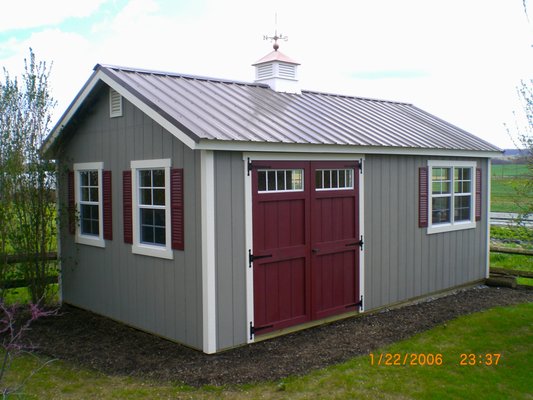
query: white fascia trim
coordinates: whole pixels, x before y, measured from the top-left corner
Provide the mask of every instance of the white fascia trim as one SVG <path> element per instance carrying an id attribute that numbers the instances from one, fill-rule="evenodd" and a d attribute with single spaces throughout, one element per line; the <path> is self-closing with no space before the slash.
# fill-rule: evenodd
<path id="1" fill-rule="evenodd" d="M 130 165 L 132 172 L 132 208 L 133 236 L 132 253 L 142 255 L 167 259 L 172 260 L 174 255 L 171 245 L 171 225 L 170 188 L 170 173 L 171 159 L 157 159 L 155 160 L 139 160 L 131 161 Z M 167 222 L 167 226 L 165 230 L 166 242 L 166 246 L 160 246 L 145 244 L 140 242 L 140 227 L 138 201 L 138 176 L 137 171 L 140 169 L 153 169 L 156 168 L 165 168 L 165 219 Z"/>
<path id="2" fill-rule="evenodd" d="M 476 193 L 475 189 L 476 187 L 476 175 L 475 171 L 477 164 L 475 161 L 443 160 L 428 160 L 427 165 L 430 169 L 428 173 L 428 221 L 427 234 L 432 234 L 462 230 L 468 229 L 472 229 L 476 227 L 475 215 Z M 439 224 L 431 225 L 432 207 L 431 184 L 431 169 L 434 167 L 438 168 L 441 167 L 447 167 L 451 168 L 456 167 L 472 168 L 471 199 L 472 199 L 470 213 L 470 221 L 453 223 Z"/>
<path id="3" fill-rule="evenodd" d="M 490 220 L 491 196 L 491 161 L 490 158 L 487 162 L 487 171 L 485 179 L 486 185 L 486 192 L 485 201 L 486 199 L 485 208 L 485 220 L 487 224 L 487 233 L 486 231 L 487 236 L 486 243 L 487 241 L 486 254 L 486 276 L 487 280 L 490 276 L 490 225 L 491 227 Z"/>
<path id="4" fill-rule="evenodd" d="M 364 159 L 363 155 L 358 153 L 350 154 L 330 154 L 308 153 L 298 153 L 290 154 L 278 152 L 274 153 L 265 153 L 245 152 L 243 154 L 243 158 L 246 162 L 249 158 L 250 161 L 319 161 L 355 161 Z"/>
<path id="5" fill-rule="evenodd" d="M 200 155 L 201 173 L 201 200 L 202 272 L 202 291 L 203 323 L 203 352 L 209 354 L 215 353 L 217 349 L 216 336 L 216 280 L 215 225 L 214 156 L 213 151 L 201 151 Z"/>
<path id="6" fill-rule="evenodd" d="M 145 103 L 123 87 L 107 75 L 100 71 L 96 75 L 96 79 L 100 79 L 120 94 L 127 100 L 142 111 L 178 139 L 191 149 L 196 149 L 197 143 L 173 124 L 164 118 L 156 111 L 151 108 Z"/>
<path id="7" fill-rule="evenodd" d="M 103 238 L 103 195 L 102 174 L 104 163 L 102 162 L 90 162 L 88 163 L 73 163 L 74 177 L 74 199 L 77 212 L 77 215 L 81 215 L 80 192 L 79 171 L 94 170 L 98 170 L 98 189 L 99 231 L 99 236 L 87 235 L 82 235 L 80 223 L 76 223 L 75 236 L 75 243 L 104 248 L 105 246 L 105 242 Z"/>
<path id="8" fill-rule="evenodd" d="M 405 148 L 374 146 L 338 145 L 308 144 L 278 143 L 252 142 L 230 141 L 212 140 L 202 139 L 196 145 L 196 149 L 209 150 L 232 151 L 269 153 L 326 153 L 349 154 L 372 154 L 395 155 L 430 156 L 460 157 L 471 158 L 488 158 L 500 156 L 502 153 L 495 151 L 480 151 L 458 150 L 434 149 Z"/>

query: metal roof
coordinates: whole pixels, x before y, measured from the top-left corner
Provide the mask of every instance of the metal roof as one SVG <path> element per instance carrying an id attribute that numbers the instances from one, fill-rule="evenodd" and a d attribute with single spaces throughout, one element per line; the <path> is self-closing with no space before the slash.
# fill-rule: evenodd
<path id="1" fill-rule="evenodd" d="M 301 94 L 279 93 L 262 84 L 241 82 L 105 65 L 96 65 L 95 74 L 101 72 L 160 114 L 196 142 L 208 140 L 230 142 L 340 145 L 424 149 L 457 150 L 489 152 L 496 152 L 501 150 L 477 137 L 410 104 L 341 95 L 329 94 L 303 90 Z"/>

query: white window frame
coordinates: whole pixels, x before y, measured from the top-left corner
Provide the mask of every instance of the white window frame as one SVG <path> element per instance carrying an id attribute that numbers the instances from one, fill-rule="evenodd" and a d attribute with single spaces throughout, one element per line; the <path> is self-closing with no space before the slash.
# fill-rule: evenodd
<path id="1" fill-rule="evenodd" d="M 429 160 L 427 164 L 428 168 L 428 224 L 427 233 L 430 234 L 467 229 L 471 229 L 476 227 L 475 214 L 476 194 L 475 190 L 476 186 L 476 167 L 477 165 L 475 161 L 462 161 L 440 160 Z M 433 197 L 432 188 L 432 184 L 433 168 L 452 168 L 450 187 L 451 192 L 450 197 L 450 216 L 451 222 L 447 223 L 441 223 L 433 224 L 432 217 L 432 201 Z M 455 214 L 454 211 L 454 168 L 471 168 L 471 182 L 470 193 L 471 199 L 470 216 L 470 220 L 455 222 L 453 220 Z"/>
<path id="2" fill-rule="evenodd" d="M 76 226 L 75 239 L 76 243 L 105 248 L 105 241 L 103 237 L 103 190 L 102 180 L 103 162 L 90 162 L 88 163 L 76 163 L 73 165 L 74 175 L 74 198 L 76 206 L 76 215 L 81 217 L 81 188 L 80 173 L 87 171 L 98 171 L 98 206 L 99 228 L 99 236 L 82 234 L 81 227 L 81 220 L 77 221 Z"/>
<path id="3" fill-rule="evenodd" d="M 343 168 L 339 169 L 335 168 L 320 168 L 315 170 L 315 174 L 320 171 L 322 178 L 322 188 L 316 188 L 315 186 L 315 191 L 319 192 L 322 191 L 327 191 L 350 190 L 354 190 L 354 176 L 355 172 L 353 168 Z M 338 175 L 340 171 L 350 172 L 351 183 L 350 186 L 339 186 L 339 181 L 337 181 L 338 185 L 337 187 L 331 187 L 324 188 L 324 172 L 330 171 L 330 174 L 335 171 Z M 330 175 L 330 179 L 332 178 L 332 175 Z M 314 178 L 316 180 L 316 174 Z M 346 180 L 346 174 L 345 176 L 345 182 Z M 331 179 L 330 184 L 332 183 Z"/>
<path id="4" fill-rule="evenodd" d="M 170 184 L 170 175 L 171 159 L 156 159 L 154 160 L 145 160 L 131 161 L 132 179 L 132 208 L 133 236 L 132 253 L 137 254 L 168 259 L 173 259 L 173 251 L 171 245 L 171 207 Z M 165 169 L 165 246 L 145 244 L 140 241 L 140 226 L 139 187 L 139 171 L 145 169 Z"/>
<path id="5" fill-rule="evenodd" d="M 297 168 L 293 169 L 287 168 L 279 168 L 277 169 L 259 169 L 258 174 L 262 172 L 266 172 L 266 190 L 258 190 L 259 195 L 260 194 L 283 193 L 296 192 L 303 192 L 305 188 L 305 170 L 302 168 Z M 280 172 L 292 171 L 296 171 L 299 170 L 302 172 L 302 187 L 299 189 L 277 189 L 277 173 Z M 276 172 L 276 189 L 270 190 L 268 188 L 268 172 Z M 285 174 L 284 178 L 286 183 L 287 176 Z"/>

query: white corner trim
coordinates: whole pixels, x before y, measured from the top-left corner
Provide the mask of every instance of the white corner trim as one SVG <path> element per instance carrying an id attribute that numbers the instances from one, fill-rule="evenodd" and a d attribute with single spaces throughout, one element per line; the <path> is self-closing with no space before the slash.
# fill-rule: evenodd
<path id="1" fill-rule="evenodd" d="M 253 273 L 253 268 L 248 268 L 248 249 L 252 250 L 253 240 L 252 217 L 252 186 L 251 182 L 252 178 L 252 173 L 248 174 L 248 158 L 245 154 L 243 158 L 244 168 L 244 189 L 245 223 L 245 252 L 243 256 L 246 268 L 246 322 L 244 327 L 247 343 L 251 343 L 254 342 L 254 336 L 250 337 L 250 323 L 254 324 L 254 296 Z"/>
<path id="2" fill-rule="evenodd" d="M 482 174 L 482 184 L 483 180 L 488 183 L 484 186 L 486 187 L 485 204 L 485 215 L 484 215 L 487 226 L 487 236 L 486 259 L 486 276 L 487 280 L 490 276 L 490 226 L 491 228 L 490 220 L 491 198 L 491 161 L 490 158 L 487 162 L 487 172 L 484 178 Z M 482 187 L 483 190 L 483 184 Z"/>
<path id="3" fill-rule="evenodd" d="M 98 173 L 98 200 L 99 236 L 88 235 L 81 234 L 81 227 L 79 222 L 76 222 L 75 227 L 75 243 L 98 247 L 105 248 L 105 241 L 103 238 L 103 193 L 102 174 L 104 163 L 102 162 L 90 162 L 86 163 L 73 163 L 74 179 L 74 198 L 77 215 L 81 215 L 80 190 L 79 171 L 96 170 Z"/>
<path id="4" fill-rule="evenodd" d="M 203 328 L 203 352 L 209 354 L 215 353 L 217 349 L 216 338 L 216 288 L 215 231 L 215 206 L 214 175 L 214 153 L 211 151 L 201 151 L 200 155 L 201 173 L 201 221 L 202 253 L 202 286 Z"/>

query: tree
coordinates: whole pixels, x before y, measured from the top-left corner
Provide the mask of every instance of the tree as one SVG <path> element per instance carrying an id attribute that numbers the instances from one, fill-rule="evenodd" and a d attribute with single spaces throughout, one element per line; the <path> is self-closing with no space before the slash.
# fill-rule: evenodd
<path id="1" fill-rule="evenodd" d="M 40 152 L 40 148 L 49 131 L 51 123 L 51 112 L 56 103 L 51 96 L 49 83 L 50 69 L 45 62 L 37 61 L 31 47 L 29 59 L 25 59 L 24 70 L 21 81 L 10 76 L 4 68 L 4 81 L 0 83 L 0 185 L 1 189 L 0 202 L 0 253 L 5 255 L 0 262 L 1 270 L 0 278 L 5 277 L 8 269 L 5 254 L 11 252 L 25 257 L 19 268 L 19 272 L 28 281 L 33 304 L 43 299 L 47 293 L 47 284 L 46 279 L 53 267 L 46 256 L 55 246 L 56 231 L 54 194 L 55 190 L 55 164 L 44 158 Z"/>

